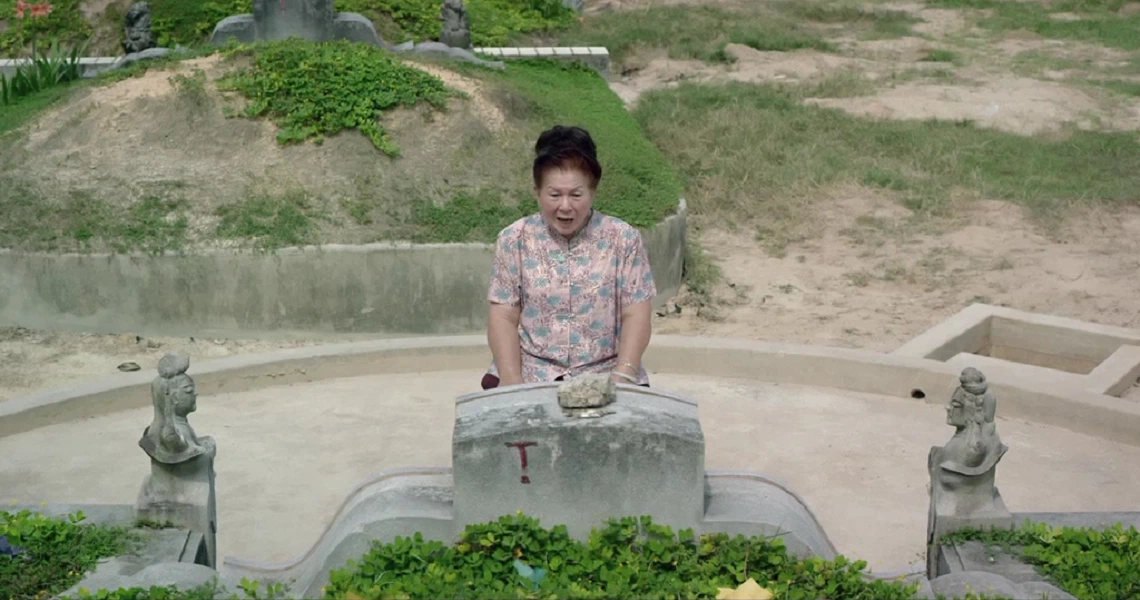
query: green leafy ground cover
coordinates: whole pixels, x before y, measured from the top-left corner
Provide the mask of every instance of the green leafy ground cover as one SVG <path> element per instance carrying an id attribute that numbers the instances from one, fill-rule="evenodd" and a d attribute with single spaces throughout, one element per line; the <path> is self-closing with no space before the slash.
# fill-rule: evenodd
<path id="1" fill-rule="evenodd" d="M 374 143 L 378 149 L 391 156 L 399 155 L 399 149 L 379 123 L 378 118 L 382 111 L 424 102 L 441 109 L 452 95 L 439 78 L 401 62 L 388 52 L 368 45 L 339 41 L 315 44 L 299 40 L 288 40 L 278 43 L 241 48 L 230 54 L 253 56 L 253 66 L 230 74 L 219 82 L 219 89 L 239 91 L 248 101 L 243 116 L 254 118 L 265 116 L 276 122 L 281 129 L 277 139 L 283 143 L 301 142 L 311 138 L 319 139 L 350 129 L 358 130 Z"/>
<path id="2" fill-rule="evenodd" d="M 133 538 L 125 528 L 83 524 L 85 517 L 81 511 L 64 519 L 55 519 L 25 510 L 18 513 L 0 511 L 0 536 L 4 536 L 11 545 L 24 551 L 16 556 L 0 555 L 0 599 L 9 600 L 42 599 L 63 592 L 77 583 L 101 559 L 125 553 L 131 546 Z"/>
<path id="3" fill-rule="evenodd" d="M 1000 546 L 1021 556 L 1062 589 L 1082 600 L 1135 600 L 1140 599 L 1140 534 L 1135 527 L 1124 528 L 1120 523 L 1102 531 L 1089 528 L 1053 527 L 1046 524 L 1027 522 L 1020 527 L 1010 530 L 985 531 L 977 530 L 963 530 L 946 537 L 947 541 L 979 541 Z"/>

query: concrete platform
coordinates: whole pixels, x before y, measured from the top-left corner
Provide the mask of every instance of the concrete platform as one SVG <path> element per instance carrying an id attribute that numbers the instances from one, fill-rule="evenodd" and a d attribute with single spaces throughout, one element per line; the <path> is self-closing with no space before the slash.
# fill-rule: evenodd
<path id="1" fill-rule="evenodd" d="M 465 370 L 425 373 L 393 373 L 278 385 L 231 393 L 203 393 L 191 422 L 200 434 L 213 436 L 218 444 L 219 555 L 271 562 L 291 560 L 305 552 L 322 532 L 348 493 L 370 474 L 397 468 L 450 465 L 454 398 L 474 390 L 479 371 Z M 806 500 L 841 553 L 867 560 L 874 571 L 895 571 L 922 562 L 927 507 L 925 459 L 930 446 L 943 444 L 953 431 L 944 422 L 943 398 L 912 399 L 740 379 L 656 374 L 653 386 L 699 399 L 708 468 L 761 472 L 782 479 Z M 145 391 L 140 406 L 0 437 L 0 502 L 133 503 L 149 464 L 136 442 L 152 416 Z M 998 468 L 998 484 L 1008 505 L 1016 511 L 1133 511 L 1140 493 L 1139 448 L 1042 424 L 1004 418 L 999 391 L 999 431 L 1011 450 Z"/>

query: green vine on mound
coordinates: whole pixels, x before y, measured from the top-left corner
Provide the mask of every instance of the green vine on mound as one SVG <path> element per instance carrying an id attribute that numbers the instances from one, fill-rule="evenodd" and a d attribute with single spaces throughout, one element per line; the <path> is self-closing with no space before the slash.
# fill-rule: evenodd
<path id="1" fill-rule="evenodd" d="M 866 562 L 837 557 L 833 562 L 820 559 L 799 560 L 788 555 L 781 539 L 734 537 L 723 534 L 695 536 L 690 529 L 675 534 L 669 527 L 654 524 L 649 517 L 610 520 L 604 528 L 594 530 L 585 544 L 571 538 L 564 525 L 545 530 L 536 519 L 520 514 L 489 523 L 468 526 L 458 542 L 451 545 L 425 540 L 419 535 L 383 544 L 377 542 L 360 561 L 351 561 L 347 567 L 330 573 L 330 585 L 325 588 L 326 599 L 343 598 L 715 598 L 719 587 L 735 587 L 751 577 L 775 594 L 775 598 L 797 600 L 828 598 L 891 600 L 910 598 L 918 587 L 897 582 L 867 581 L 863 576 Z"/>
<path id="2" fill-rule="evenodd" d="M 293 39 L 287 41 L 240 47 L 230 55 L 253 55 L 254 65 L 230 74 L 218 81 L 219 89 L 238 91 L 249 101 L 242 115 L 251 118 L 267 117 L 282 127 L 277 139 L 282 143 L 293 143 L 315 138 L 318 143 L 325 137 L 349 129 L 358 129 L 373 142 L 378 149 L 391 156 L 399 156 L 399 148 L 389 137 L 377 120 L 382 111 L 402 106 L 409 107 L 423 101 L 442 109 L 448 99 L 459 94 L 448 89 L 440 79 L 426 72 L 403 64 L 386 51 L 367 45 L 341 41 L 314 43 Z"/>
<path id="3" fill-rule="evenodd" d="M 944 541 L 979 541 L 988 544 L 1000 545 L 1012 551 L 1013 546 L 1026 561 L 1036 566 L 1059 587 L 1081 600 L 1101 600 L 1109 598 L 1120 600 L 1140 600 L 1140 534 L 1135 527 L 1124 528 L 1120 523 L 1104 530 L 1087 528 L 1053 527 L 1046 524 L 1026 522 L 1022 527 L 1010 530 L 962 530 L 945 537 Z"/>

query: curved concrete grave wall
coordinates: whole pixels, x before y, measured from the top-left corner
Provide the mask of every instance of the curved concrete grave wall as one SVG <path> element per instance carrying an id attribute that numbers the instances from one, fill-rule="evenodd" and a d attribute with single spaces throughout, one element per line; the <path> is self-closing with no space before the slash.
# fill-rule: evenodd
<path id="1" fill-rule="evenodd" d="M 746 379 L 920 399 L 916 401 L 940 404 L 952 393 L 961 368 L 935 360 L 855 349 L 815 347 L 753 340 L 655 335 L 644 360 L 651 372 Z M 260 355 L 234 357 L 195 363 L 191 370 L 203 397 L 223 392 L 232 393 L 272 386 L 362 375 L 471 369 L 474 383 L 492 359 L 483 334 L 378 340 L 289 349 Z M 1001 399 L 1003 416 L 1043 423 L 1125 444 L 1140 446 L 1140 403 L 1101 394 L 1060 389 L 1050 383 L 1000 370 L 989 376 L 990 390 Z M 0 437 L 63 422 L 150 405 L 150 373 L 144 372 L 121 374 L 72 387 L 41 392 L 0 403 Z"/>
<path id="2" fill-rule="evenodd" d="M 372 244 L 359 246 L 332 245 L 285 249 L 271 253 L 221 251 L 153 256 L 24 253 L 0 249 L 0 325 L 65 330 L 130 332 L 153 335 L 232 337 L 278 332 L 305 332 L 447 334 L 476 331 L 485 327 L 487 290 L 493 256 L 493 244 Z M 676 213 L 643 233 L 653 274 L 658 286 L 658 307 L 679 291 L 682 276 L 687 208 L 682 199 Z"/>

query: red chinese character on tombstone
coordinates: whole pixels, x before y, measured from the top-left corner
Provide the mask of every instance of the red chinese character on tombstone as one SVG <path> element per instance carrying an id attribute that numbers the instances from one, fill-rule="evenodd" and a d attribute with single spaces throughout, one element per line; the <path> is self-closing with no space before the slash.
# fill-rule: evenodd
<path id="1" fill-rule="evenodd" d="M 512 447 L 517 448 L 519 453 L 522 473 L 521 478 L 521 483 L 526 484 L 530 484 L 530 479 L 527 473 L 528 461 L 527 451 L 526 448 L 532 446 L 537 446 L 537 442 L 530 441 L 526 442 L 516 442 L 506 443 L 506 447 Z"/>

